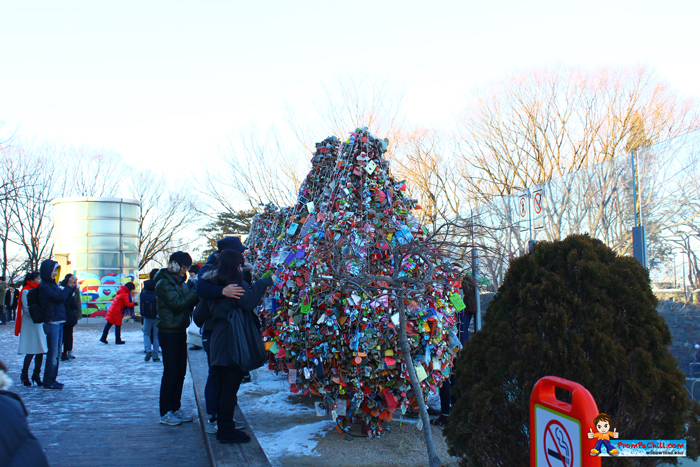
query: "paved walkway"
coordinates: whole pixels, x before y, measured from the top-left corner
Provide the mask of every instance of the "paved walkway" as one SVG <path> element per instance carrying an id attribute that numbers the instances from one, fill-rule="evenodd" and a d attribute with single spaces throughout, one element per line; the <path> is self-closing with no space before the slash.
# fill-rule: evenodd
<path id="1" fill-rule="evenodd" d="M 19 380 L 24 355 L 17 355 L 18 338 L 14 336 L 14 322 L 0 328 L 0 359 L 5 363 L 15 384 L 10 390 L 21 396 L 28 410 L 30 428 L 41 443 L 52 466 L 120 466 L 183 466 L 202 467 L 209 466 L 209 458 L 205 449 L 201 429 L 197 419 L 197 409 L 190 373 L 188 369 L 182 400 L 182 409 L 195 417 L 195 422 L 172 427 L 159 424 L 158 402 L 162 363 L 144 362 L 143 342 L 140 324 L 126 324 L 121 335 L 127 344 L 120 346 L 114 345 L 114 330 L 110 333 L 108 346 L 98 342 L 102 325 L 80 325 L 75 328 L 74 360 L 60 363 L 58 380 L 66 385 L 63 391 L 58 391 L 22 386 Z"/>

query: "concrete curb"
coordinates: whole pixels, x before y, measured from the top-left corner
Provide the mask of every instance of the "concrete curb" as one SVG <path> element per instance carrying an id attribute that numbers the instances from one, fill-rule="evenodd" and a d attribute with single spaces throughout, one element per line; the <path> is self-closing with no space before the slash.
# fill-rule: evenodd
<path id="1" fill-rule="evenodd" d="M 236 466 L 271 467 L 270 463 L 246 419 L 237 405 L 235 415 L 236 421 L 245 421 L 247 426 L 244 431 L 252 438 L 249 443 L 241 444 L 220 444 L 216 439 L 215 435 L 210 435 L 205 432 L 205 426 L 207 418 L 204 392 L 208 371 L 205 350 L 188 351 L 188 359 L 198 408 L 200 424 L 205 445 L 212 467 L 232 467 Z"/>

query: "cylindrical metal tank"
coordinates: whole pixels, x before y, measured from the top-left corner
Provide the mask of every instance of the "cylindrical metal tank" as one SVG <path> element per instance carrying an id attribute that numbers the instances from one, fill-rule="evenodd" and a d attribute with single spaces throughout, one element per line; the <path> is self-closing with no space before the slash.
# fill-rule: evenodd
<path id="1" fill-rule="evenodd" d="M 139 252 L 138 232 L 139 228 L 140 203 L 135 200 L 116 198 L 71 197 L 54 200 L 54 253 L 56 257 L 68 257 L 68 263 L 63 275 L 69 271 L 76 275 L 80 286 L 83 304 L 83 315 L 94 318 L 103 316 L 119 287 L 128 282 L 138 282 Z"/>

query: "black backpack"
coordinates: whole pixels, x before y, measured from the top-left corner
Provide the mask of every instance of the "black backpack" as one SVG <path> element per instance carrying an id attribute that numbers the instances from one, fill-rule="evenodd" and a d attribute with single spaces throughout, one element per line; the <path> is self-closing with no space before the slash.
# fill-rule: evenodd
<path id="1" fill-rule="evenodd" d="M 27 296 L 27 303 L 29 306 L 29 313 L 34 323 L 39 324 L 44 323 L 46 318 L 46 308 L 39 305 L 39 288 L 41 285 L 35 288 L 28 291 Z"/>

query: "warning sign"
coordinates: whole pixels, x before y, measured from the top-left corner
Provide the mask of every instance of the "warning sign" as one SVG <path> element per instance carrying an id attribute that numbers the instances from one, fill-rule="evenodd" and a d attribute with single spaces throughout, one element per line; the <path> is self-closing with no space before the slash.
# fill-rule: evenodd
<path id="1" fill-rule="evenodd" d="M 536 467 L 581 467 L 581 430 L 580 423 L 575 419 L 536 404 L 535 409 L 535 431 L 537 451 L 536 456 Z"/>
<path id="2" fill-rule="evenodd" d="M 528 190 L 521 192 L 514 197 L 512 202 L 514 203 L 513 210 L 514 224 L 518 224 L 521 231 L 529 230 L 530 226 L 530 198 Z"/>
<path id="3" fill-rule="evenodd" d="M 533 228 L 540 229 L 544 227 L 544 190 L 540 188 L 533 191 L 532 196 L 532 216 Z"/>
<path id="4" fill-rule="evenodd" d="M 528 216 L 528 211 L 529 205 L 528 207 L 529 202 L 528 197 L 527 195 L 521 195 L 518 199 L 518 205 L 517 207 L 520 220 L 526 220 Z"/>

